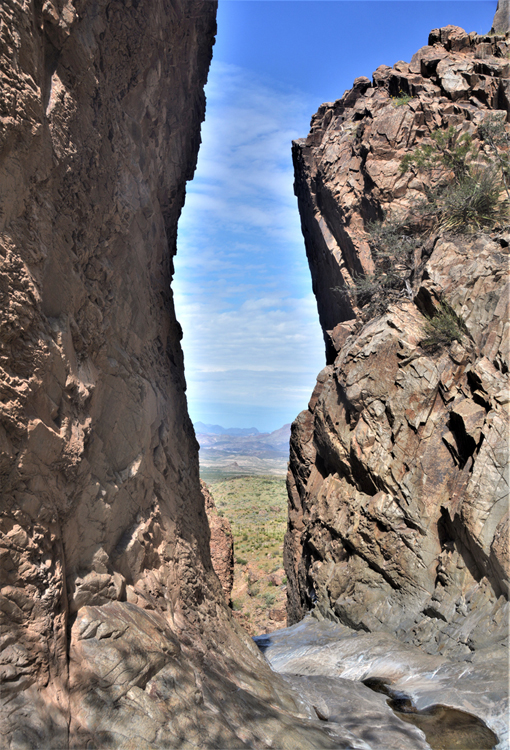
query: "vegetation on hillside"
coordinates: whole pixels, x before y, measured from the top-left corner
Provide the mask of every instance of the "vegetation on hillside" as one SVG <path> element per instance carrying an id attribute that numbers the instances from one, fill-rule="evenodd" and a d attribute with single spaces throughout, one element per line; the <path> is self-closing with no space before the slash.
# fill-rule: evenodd
<path id="1" fill-rule="evenodd" d="M 210 483 L 209 489 L 214 498 L 218 511 L 230 521 L 234 540 L 234 585 L 231 598 L 235 616 L 252 635 L 270 631 L 286 625 L 286 580 L 283 568 L 283 540 L 287 523 L 287 492 L 284 478 L 272 476 L 243 476 Z"/>
<path id="2" fill-rule="evenodd" d="M 357 275 L 351 287 L 335 289 L 339 294 L 353 296 L 363 322 L 385 312 L 391 303 L 413 298 L 413 282 L 419 269 L 420 249 L 430 235 L 444 232 L 459 233 L 487 230 L 508 224 L 510 203 L 509 181 L 510 177 L 510 135 L 499 115 L 494 114 L 487 117 L 479 126 L 476 140 L 469 134 L 452 127 L 436 130 L 427 141 L 407 154 L 402 160 L 399 170 L 404 174 L 411 170 L 418 176 L 423 174 L 423 198 L 415 203 L 405 214 L 390 212 L 379 222 L 368 224 L 368 238 L 375 267 L 374 273 Z M 438 308 L 435 315 L 426 325 L 424 344 L 430 349 L 445 345 L 455 339 L 460 340 L 464 332 L 459 318 L 442 304 Z"/>
<path id="3" fill-rule="evenodd" d="M 460 343 L 468 333 L 464 320 L 459 316 L 447 302 L 442 300 L 434 316 L 429 317 L 424 327 L 424 338 L 421 342 L 421 346 L 426 350 L 432 353 L 443 347 L 448 346 L 456 340 Z"/>

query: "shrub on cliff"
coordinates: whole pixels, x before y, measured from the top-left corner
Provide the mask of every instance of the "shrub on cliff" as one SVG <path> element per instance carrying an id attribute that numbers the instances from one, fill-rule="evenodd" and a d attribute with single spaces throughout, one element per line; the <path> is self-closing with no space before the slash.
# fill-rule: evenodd
<path id="1" fill-rule="evenodd" d="M 469 134 L 461 133 L 452 126 L 446 130 L 437 130 L 431 134 L 430 142 L 422 145 L 406 155 L 401 162 L 400 169 L 403 174 L 410 169 L 428 172 L 431 185 L 424 185 L 425 199 L 417 208 L 417 214 L 422 216 L 423 225 L 456 233 L 494 227 L 503 224 L 508 220 L 510 194 L 506 183 L 508 158 L 504 150 L 507 135 L 501 122 L 489 119 L 479 127 L 479 136 L 489 145 L 489 153 L 478 150 Z"/>
<path id="2" fill-rule="evenodd" d="M 425 143 L 403 157 L 400 166 L 400 172 L 405 173 L 412 167 L 419 171 L 423 170 L 432 173 L 432 177 L 443 181 L 450 171 L 454 174 L 454 179 L 459 180 L 469 174 L 470 162 L 477 155 L 470 134 L 460 132 L 452 126 L 445 130 L 436 130 L 430 134 L 430 143 Z"/>
<path id="3" fill-rule="evenodd" d="M 407 218 L 392 213 L 379 222 L 374 222 L 368 225 L 368 238 L 375 267 L 373 274 L 358 275 L 350 288 L 335 288 L 340 295 L 354 295 L 356 305 L 361 311 L 361 317 L 365 321 L 386 311 L 389 304 L 404 298 L 412 298 L 411 282 L 415 267 L 415 255 L 421 240 L 416 228 L 407 222 Z"/>
<path id="4" fill-rule="evenodd" d="M 425 324 L 424 329 L 425 336 L 421 343 L 422 348 L 432 353 L 439 349 L 450 345 L 456 340 L 460 343 L 468 331 L 464 321 L 444 299 L 440 304 L 434 315 L 429 318 Z"/>
<path id="5" fill-rule="evenodd" d="M 493 158 L 498 164 L 501 172 L 507 198 L 510 202 L 510 190 L 509 186 L 510 180 L 510 133 L 505 126 L 505 120 L 501 119 L 501 116 L 495 113 L 491 113 L 479 126 L 478 131 L 480 138 L 488 147 Z"/>
<path id="6" fill-rule="evenodd" d="M 458 233 L 475 229 L 490 228 L 497 225 L 504 224 L 508 218 L 508 205 L 505 199 L 501 200 L 502 186 L 501 176 L 493 166 L 474 169 L 459 181 L 455 181 L 438 193 L 432 193 L 428 198 L 426 210 L 433 212 L 437 219 L 437 226 L 444 230 Z"/>
<path id="7" fill-rule="evenodd" d="M 508 153 L 510 137 L 499 115 L 487 117 L 478 129 L 482 148 L 477 148 L 470 134 L 461 132 L 453 127 L 433 132 L 429 142 L 418 147 L 404 157 L 400 166 L 402 174 L 410 170 L 428 173 L 428 180 L 424 187 L 425 199 L 414 205 L 406 215 L 389 214 L 383 221 L 367 225 L 368 237 L 375 268 L 373 272 L 357 275 L 351 286 L 344 288 L 336 287 L 335 291 L 354 300 L 363 322 L 385 312 L 390 304 L 403 299 L 412 299 L 412 284 L 416 269 L 418 249 L 429 232 L 446 231 L 457 233 L 486 229 L 505 224 L 509 217 L 510 195 L 508 184 L 510 172 Z M 451 311 L 442 308 L 430 324 L 429 331 L 430 346 L 451 343 L 451 336 L 457 338 L 460 330 Z"/>

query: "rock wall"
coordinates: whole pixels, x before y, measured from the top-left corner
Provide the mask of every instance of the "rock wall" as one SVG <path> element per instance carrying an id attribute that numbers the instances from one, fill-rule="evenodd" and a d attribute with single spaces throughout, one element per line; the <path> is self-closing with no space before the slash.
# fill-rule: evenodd
<path id="1" fill-rule="evenodd" d="M 311 273 L 326 344 L 327 366 L 320 374 L 308 409 L 293 424 L 289 476 L 289 523 L 285 543 L 289 622 L 297 622 L 314 604 L 316 613 L 358 630 L 390 632 L 433 653 L 461 654 L 500 643 L 508 634 L 508 331 L 509 286 L 507 277 L 510 236 L 509 224 L 470 234 L 429 233 L 417 250 L 412 287 L 383 314 L 364 322 L 349 290 L 357 276 L 375 270 L 366 226 L 391 211 L 406 212 L 427 188 L 426 178 L 415 171 L 400 173 L 402 157 L 427 139 L 434 130 L 451 126 L 471 136 L 480 149 L 478 127 L 492 111 L 501 122 L 509 121 L 509 35 L 477 36 L 453 26 L 432 31 L 428 43 L 410 61 L 376 69 L 372 80 L 359 77 L 339 101 L 322 105 L 312 120 L 310 135 L 293 144 L 297 195 Z M 467 325 L 463 339 L 432 353 L 422 347 L 426 317 L 442 301 L 448 303 Z"/>
<path id="2" fill-rule="evenodd" d="M 208 489 L 206 483 L 201 480 L 201 488 L 205 503 L 205 508 L 210 530 L 210 549 L 212 565 L 220 581 L 226 601 L 230 604 L 234 578 L 234 543 L 231 526 L 227 518 L 220 516 L 215 504 L 214 499 Z"/>
<path id="3" fill-rule="evenodd" d="M 0 618 L 0 745 L 8 749 L 121 748 L 261 747 L 291 741 L 295 747 L 333 746 L 289 687 L 273 676 L 249 638 L 233 623 L 210 559 L 210 535 L 198 475 L 198 447 L 187 412 L 179 325 L 175 318 L 170 286 L 178 220 L 187 183 L 194 171 L 205 107 L 204 89 L 214 40 L 216 3 L 207 0 L 5 0 L 0 7 L 0 298 Z"/>
<path id="4" fill-rule="evenodd" d="M 143 604 L 163 595 L 173 612 L 202 589 L 186 572 L 191 565 L 203 571 L 205 589 L 216 590 L 207 553 L 207 524 L 198 482 L 196 441 L 187 415 L 179 326 L 175 319 L 170 288 L 177 220 L 184 201 L 185 181 L 193 176 L 205 107 L 204 91 L 215 30 L 215 5 L 208 2 L 160 2 L 152 3 L 96 2 L 4 2 L 0 11 L 2 108 L 1 161 L 1 374 L 2 604 L 6 690 L 19 710 L 43 686 L 58 706 L 55 721 L 67 714 L 68 630 L 74 639 L 82 607 L 120 601 Z"/>

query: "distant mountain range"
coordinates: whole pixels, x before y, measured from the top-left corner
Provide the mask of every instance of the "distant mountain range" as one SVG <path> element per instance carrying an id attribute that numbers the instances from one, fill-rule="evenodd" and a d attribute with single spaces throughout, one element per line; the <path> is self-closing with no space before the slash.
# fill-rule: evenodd
<path id="1" fill-rule="evenodd" d="M 199 421 L 199 422 L 194 423 L 195 432 L 198 434 L 209 435 L 220 435 L 243 436 L 256 435 L 260 434 L 257 428 L 225 428 L 219 425 L 215 425 L 205 424 Z"/>
<path id="2" fill-rule="evenodd" d="M 290 423 L 270 433 L 261 433 L 255 428 L 224 428 L 218 425 L 206 425 L 198 421 L 194 425 L 200 447 L 200 460 L 231 459 L 238 456 L 253 457 L 261 459 L 283 459 L 288 460 L 289 453 Z"/>

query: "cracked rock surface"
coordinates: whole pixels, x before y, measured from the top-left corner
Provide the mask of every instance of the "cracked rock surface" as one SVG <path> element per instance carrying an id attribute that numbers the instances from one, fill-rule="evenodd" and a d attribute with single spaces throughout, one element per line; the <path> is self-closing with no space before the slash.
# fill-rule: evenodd
<path id="1" fill-rule="evenodd" d="M 190 748 L 337 747 L 316 716 L 309 717 L 295 691 L 273 673 L 231 617 L 210 557 L 210 532 L 199 481 L 197 442 L 187 413 L 180 327 L 175 318 L 171 288 L 178 218 L 184 201 L 185 182 L 193 176 L 205 107 L 204 89 L 214 40 L 216 3 L 204 0 L 7 0 L 0 4 L 0 414 L 0 745 L 9 750 L 77 748 Z"/>
<path id="2" fill-rule="evenodd" d="M 289 475 L 289 523 L 284 552 L 288 583 L 288 621 L 295 624 L 315 605 L 317 615 L 364 634 L 384 634 L 436 656 L 462 658 L 492 652 L 507 665 L 509 559 L 508 555 L 509 311 L 508 259 L 510 236 L 508 225 L 469 234 L 430 233 L 419 250 L 411 293 L 392 303 L 385 313 L 364 321 L 349 294 L 338 295 L 337 287 L 349 287 L 356 275 L 374 270 L 366 226 L 389 210 L 406 212 L 427 187 L 426 177 L 398 169 L 403 156 L 426 140 L 435 129 L 453 126 L 477 139 L 477 126 L 492 112 L 508 129 L 509 39 L 504 32 L 485 37 L 448 27 L 432 31 L 428 43 L 409 62 L 377 68 L 372 81 L 362 77 L 336 102 L 322 105 L 312 120 L 310 136 L 293 143 L 297 195 L 311 273 L 326 344 L 327 366 L 319 375 L 308 408 L 293 422 Z M 434 351 L 422 347 L 425 320 L 442 299 L 464 320 L 467 334 Z M 507 688 L 503 685 L 498 698 L 504 699 Z"/>

